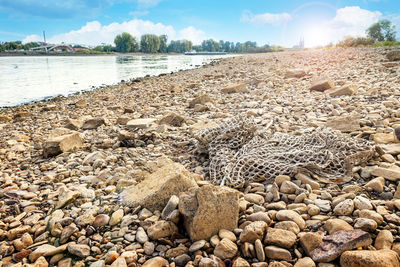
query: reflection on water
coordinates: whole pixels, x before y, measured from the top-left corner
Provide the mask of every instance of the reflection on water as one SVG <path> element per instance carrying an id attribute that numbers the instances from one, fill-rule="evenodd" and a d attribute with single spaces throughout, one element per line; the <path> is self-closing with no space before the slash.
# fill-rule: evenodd
<path id="1" fill-rule="evenodd" d="M 144 56 L 68 56 L 46 57 L 0 57 L 0 107 L 5 106 L 11 106 L 58 95 L 65 95 L 99 86 L 115 84 L 123 80 L 127 80 L 148 75 L 158 75 L 162 73 L 168 73 L 184 69 L 194 68 L 210 62 L 214 59 L 227 56 L 190 56 L 176 55 L 172 56 L 162 55 L 157 55 L 151 56 L 148 55 Z"/>

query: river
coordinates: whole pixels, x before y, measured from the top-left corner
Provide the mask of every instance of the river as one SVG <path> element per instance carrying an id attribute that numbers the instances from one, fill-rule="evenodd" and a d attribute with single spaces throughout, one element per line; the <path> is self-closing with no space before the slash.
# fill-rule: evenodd
<path id="1" fill-rule="evenodd" d="M 108 56 L 42 56 L 0 57 L 0 107 L 13 106 L 60 95 L 67 95 L 82 91 L 89 90 L 106 85 L 111 85 L 134 78 L 143 77 L 147 75 L 156 75 L 173 72 L 180 70 L 196 68 L 208 63 L 215 59 L 228 56 L 205 56 L 197 55 L 193 56 L 181 55 L 150 55 L 116 56 L 106 55 Z"/>

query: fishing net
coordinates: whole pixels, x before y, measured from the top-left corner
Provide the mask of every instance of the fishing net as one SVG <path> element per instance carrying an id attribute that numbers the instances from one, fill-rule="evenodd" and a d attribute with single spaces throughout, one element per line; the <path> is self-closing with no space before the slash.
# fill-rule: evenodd
<path id="1" fill-rule="evenodd" d="M 287 175 L 292 176 L 301 171 L 315 174 L 322 178 L 337 180 L 351 177 L 353 167 L 369 160 L 373 156 L 374 152 L 368 140 L 351 138 L 329 128 L 319 128 L 307 131 L 298 136 L 281 133 L 269 133 L 264 130 L 260 131 L 252 118 L 238 116 L 223 122 L 218 127 L 205 129 L 196 134 L 195 138 L 199 141 L 199 145 L 207 150 L 210 160 L 209 167 L 210 181 L 214 184 L 223 184 L 233 187 L 241 187 L 247 182 L 263 182 L 272 183 L 277 175 Z"/>

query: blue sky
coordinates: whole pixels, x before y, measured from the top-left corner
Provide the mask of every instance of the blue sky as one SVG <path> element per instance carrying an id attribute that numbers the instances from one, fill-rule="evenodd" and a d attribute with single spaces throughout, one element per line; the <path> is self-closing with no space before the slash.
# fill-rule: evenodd
<path id="1" fill-rule="evenodd" d="M 289 1 L 235 0 L 226 1 L 206 0 L 198 1 L 176 0 L 49 0 L 0 0 L 0 41 L 23 40 L 24 42 L 42 40 L 42 31 L 45 30 L 49 42 L 58 43 L 62 42 L 94 45 L 104 43 L 112 43 L 116 34 L 126 31 L 138 37 L 144 33 L 167 34 L 170 39 L 188 39 L 198 44 L 204 39 L 228 40 L 233 42 L 256 41 L 258 45 L 269 44 L 277 44 L 290 47 L 298 43 L 300 38 L 304 37 L 306 46 L 322 45 L 339 40 L 346 35 L 363 36 L 367 27 L 379 19 L 387 18 L 396 24 L 398 33 L 396 38 L 400 39 L 400 0 L 326 1 L 311 1 L 293 0 Z"/>

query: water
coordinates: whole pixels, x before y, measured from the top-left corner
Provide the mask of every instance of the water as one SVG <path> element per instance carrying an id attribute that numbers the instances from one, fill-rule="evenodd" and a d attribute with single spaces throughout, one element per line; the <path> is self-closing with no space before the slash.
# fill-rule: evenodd
<path id="1" fill-rule="evenodd" d="M 195 68 L 208 63 L 215 59 L 227 56 L 213 56 L 157 55 L 148 55 L 144 56 L 54 56 L 0 57 L 0 107 L 13 106 L 59 95 L 68 95 L 77 92 L 92 89 L 99 86 L 116 84 L 122 80 L 128 80 L 134 78 L 143 77 L 147 75 L 157 75 L 185 69 Z"/>

